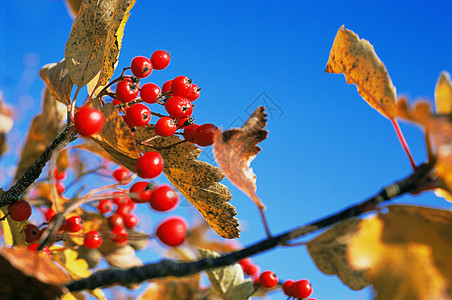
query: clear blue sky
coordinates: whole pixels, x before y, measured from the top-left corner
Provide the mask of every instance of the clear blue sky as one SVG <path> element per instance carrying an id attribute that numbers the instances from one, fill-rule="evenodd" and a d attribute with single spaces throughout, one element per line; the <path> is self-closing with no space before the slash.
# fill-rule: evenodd
<path id="1" fill-rule="evenodd" d="M 196 103 L 195 115 L 199 123 L 211 122 L 223 127 L 238 126 L 256 106 L 266 103 L 272 108 L 268 123 L 269 137 L 261 145 L 263 149 L 252 165 L 257 176 L 258 194 L 268 207 L 267 214 L 272 232 L 278 233 L 329 214 L 378 192 L 380 188 L 409 174 L 410 166 L 389 122 L 368 106 L 358 95 L 354 86 L 347 86 L 342 75 L 323 74 L 336 31 L 343 25 L 370 41 L 387 68 L 398 93 L 407 95 L 414 99 L 421 97 L 432 99 L 435 83 L 442 69 L 452 72 L 452 5 L 450 1 L 314 1 L 162 1 L 158 2 L 138 0 L 126 27 L 118 69 L 127 66 L 135 55 L 149 56 L 157 48 L 171 51 L 172 61 L 168 70 L 153 72 L 149 80 L 160 84 L 178 75 L 187 75 L 203 89 Z M 11 142 L 22 143 L 31 118 L 40 108 L 40 98 L 44 85 L 37 75 L 40 66 L 61 60 L 72 23 L 63 1 L 39 0 L 2 1 L 0 8 L 0 88 L 7 102 L 15 107 L 17 126 L 8 137 Z M 283 279 L 310 279 L 314 287 L 313 297 L 320 299 L 369 299 L 369 291 L 352 292 L 335 277 L 323 275 L 317 270 L 303 247 L 278 249 L 252 258 L 264 269 L 272 269 Z M 230 185 L 238 217 L 243 225 L 240 241 L 245 246 L 264 237 L 258 211 L 249 199 Z M 415 127 L 402 125 L 418 164 L 425 159 L 422 133 Z M 3 186 L 9 184 L 8 173 L 18 157 L 16 146 L 12 146 L 6 157 L 0 161 L 0 181 Z M 398 201 L 451 207 L 443 200 L 427 194 L 417 197 L 404 197 Z M 200 158 L 211 161 L 209 148 Z M 282 294 L 274 293 L 271 299 L 283 299 Z"/>

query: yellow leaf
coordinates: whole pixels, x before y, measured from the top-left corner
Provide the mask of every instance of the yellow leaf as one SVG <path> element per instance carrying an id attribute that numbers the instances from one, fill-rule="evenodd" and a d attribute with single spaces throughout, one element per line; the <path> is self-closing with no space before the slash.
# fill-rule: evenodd
<path id="1" fill-rule="evenodd" d="M 111 54 L 111 47 L 116 47 L 112 44 L 116 43 L 120 46 L 120 41 L 123 29 L 118 29 L 123 26 L 122 22 L 125 18 L 132 5 L 133 0 L 106 0 L 102 1 L 88 0 L 84 0 L 81 5 L 77 17 L 74 21 L 72 29 L 67 43 L 66 44 L 65 55 L 67 67 L 72 81 L 80 87 L 85 85 L 92 80 L 101 69 L 107 64 L 111 64 L 111 59 L 107 57 Z M 104 79 L 110 76 L 107 72 Z M 114 58 L 116 62 L 117 53 Z M 106 57 L 105 53 L 108 53 Z"/>
<path id="2" fill-rule="evenodd" d="M 199 284 L 200 278 L 199 274 L 187 277 L 179 278 L 171 277 L 159 280 L 154 280 L 150 283 L 148 288 L 138 298 L 138 300 L 172 300 L 176 299 L 181 300 L 192 300 L 201 299 L 200 290 Z"/>
<path id="3" fill-rule="evenodd" d="M 452 240 L 449 233 L 452 226 L 452 211 L 422 207 L 396 205 L 388 207 L 389 212 L 362 221 L 358 231 L 348 246 L 346 256 L 351 266 L 357 270 L 366 271 L 378 295 L 376 299 L 394 299 L 398 300 L 429 299 L 450 299 L 452 295 L 452 262 L 449 257 L 452 252 Z"/>
<path id="4" fill-rule="evenodd" d="M 158 151 L 163 157 L 165 166 L 164 173 L 171 182 L 197 209 L 218 235 L 225 238 L 235 238 L 239 237 L 238 221 L 235 217 L 236 213 L 234 206 L 227 202 L 231 200 L 231 195 L 227 187 L 219 182 L 225 177 L 219 168 L 212 166 L 208 163 L 196 160 L 199 156 L 201 152 L 198 147 L 190 143 L 181 143 L 168 148 L 164 148 L 182 141 L 177 136 L 165 137 L 157 137 L 152 126 L 138 128 L 135 137 L 138 141 L 145 141 L 152 138 L 148 143 L 159 150 L 146 146 L 138 146 L 142 152 L 153 151 Z"/>
<path id="5" fill-rule="evenodd" d="M 76 280 L 90 276 L 92 272 L 88 270 L 88 266 L 87 262 L 83 259 L 78 258 L 78 253 L 73 250 L 68 248 L 61 251 L 55 251 L 53 257 L 69 274 L 72 279 Z"/>
<path id="6" fill-rule="evenodd" d="M 62 103 L 66 105 L 71 105 L 71 98 L 70 96 L 73 84 L 69 75 L 69 72 L 66 66 L 65 60 L 64 59 L 58 63 L 48 64 L 41 68 L 39 74 L 41 78 L 45 82 L 47 87 L 52 94 L 54 96 Z"/>
<path id="7" fill-rule="evenodd" d="M 393 85 L 384 65 L 376 54 L 373 47 L 367 40 L 361 39 L 352 31 L 345 29 L 343 25 L 337 33 L 329 57 L 325 72 L 331 73 L 344 74 L 348 84 L 356 84 L 359 93 L 367 103 L 378 111 L 384 116 L 390 119 L 394 119 L 396 115 L 396 91 Z"/>
<path id="8" fill-rule="evenodd" d="M 436 85 L 435 90 L 435 94 L 436 110 L 437 114 L 452 114 L 452 84 L 450 76 L 448 72 L 443 71 L 440 76 Z"/>
<path id="9" fill-rule="evenodd" d="M 250 167 L 250 163 L 260 151 L 262 149 L 255 145 L 267 138 L 268 131 L 263 129 L 266 125 L 266 115 L 264 107 L 258 107 L 248 119 L 241 128 L 228 130 L 224 132 L 218 131 L 216 135 L 213 150 L 216 159 L 221 169 L 231 182 L 250 197 L 260 209 L 265 209 L 265 206 L 256 194 L 256 176 Z"/>

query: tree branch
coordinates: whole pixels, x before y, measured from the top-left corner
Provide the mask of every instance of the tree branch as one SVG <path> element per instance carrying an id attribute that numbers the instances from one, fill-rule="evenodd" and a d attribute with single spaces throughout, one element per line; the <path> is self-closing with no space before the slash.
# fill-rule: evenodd
<path id="1" fill-rule="evenodd" d="M 230 265 L 237 262 L 242 259 L 274 248 L 279 245 L 283 245 L 292 240 L 306 235 L 327 227 L 339 222 L 362 214 L 376 209 L 379 204 L 407 193 L 416 193 L 421 191 L 431 185 L 432 181 L 429 175 L 435 163 L 422 164 L 412 175 L 384 188 L 376 195 L 358 204 L 345 209 L 335 214 L 276 236 L 268 238 L 241 250 L 230 253 L 217 258 L 206 258 L 191 262 L 178 262 L 166 260 L 124 270 L 112 270 L 110 269 L 97 272 L 87 278 L 71 282 L 65 287 L 72 291 L 77 291 L 87 289 L 93 289 L 114 284 L 129 284 L 140 283 L 152 279 L 170 276 L 181 277 L 191 275 L 206 270 Z"/>
<path id="2" fill-rule="evenodd" d="M 44 151 L 36 161 L 31 165 L 20 179 L 7 191 L 0 196 L 0 207 L 11 204 L 17 201 L 18 199 L 35 180 L 38 179 L 41 174 L 43 169 L 52 156 L 53 152 L 63 149 L 71 140 L 74 136 L 75 132 L 70 130 L 73 128 L 68 126 L 60 133 Z"/>

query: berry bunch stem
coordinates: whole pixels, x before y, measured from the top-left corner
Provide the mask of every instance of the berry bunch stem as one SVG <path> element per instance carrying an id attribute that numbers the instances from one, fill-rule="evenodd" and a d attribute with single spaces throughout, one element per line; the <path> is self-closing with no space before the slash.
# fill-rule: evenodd
<path id="1" fill-rule="evenodd" d="M 87 278 L 71 282 L 66 287 L 71 291 L 77 291 L 87 289 L 93 289 L 114 284 L 127 284 L 138 283 L 152 279 L 170 276 L 181 277 L 191 275 L 202 271 L 230 265 L 235 263 L 244 258 L 263 252 L 267 251 L 278 246 L 287 245 L 289 241 L 317 231 L 349 218 L 356 217 L 364 213 L 377 209 L 380 204 L 400 196 L 406 193 L 415 193 L 431 186 L 432 181 L 429 176 L 435 162 L 430 162 L 415 169 L 412 175 L 384 188 L 377 194 L 358 204 L 345 209 L 335 214 L 294 229 L 276 236 L 270 237 L 238 251 L 232 252 L 216 258 L 207 258 L 192 262 L 177 262 L 169 260 L 162 260 L 156 263 L 147 264 L 139 267 L 135 267 L 125 270 L 106 270 L 97 272 Z"/>

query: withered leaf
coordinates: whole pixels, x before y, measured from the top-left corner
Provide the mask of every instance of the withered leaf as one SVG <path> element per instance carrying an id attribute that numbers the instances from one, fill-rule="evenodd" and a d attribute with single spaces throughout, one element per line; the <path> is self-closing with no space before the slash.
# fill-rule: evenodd
<path id="1" fill-rule="evenodd" d="M 3 97 L 1 91 L 0 93 L 0 157 L 7 149 L 6 138 L 6 134 L 10 131 L 13 126 L 14 122 L 12 118 L 13 113 L 11 108 L 3 101 Z"/>
<path id="2" fill-rule="evenodd" d="M 261 148 L 255 145 L 267 138 L 268 131 L 263 129 L 266 125 L 266 115 L 264 107 L 258 107 L 248 119 L 241 128 L 227 130 L 221 133 L 221 129 L 216 133 L 213 149 L 216 160 L 222 170 L 231 182 L 249 196 L 256 204 L 260 209 L 264 209 L 265 206 L 256 194 L 256 176 L 250 166 L 251 162 L 259 152 Z"/>
<path id="3" fill-rule="evenodd" d="M 177 136 L 166 137 L 156 137 L 153 126 L 144 127 L 138 128 L 135 137 L 138 141 L 145 141 L 151 138 L 148 143 L 159 150 L 146 146 L 138 146 L 142 152 L 153 151 L 157 151 L 162 155 L 165 164 L 164 173 L 171 182 L 197 209 L 219 236 L 226 238 L 237 238 L 239 235 L 238 222 L 235 217 L 236 213 L 235 208 L 227 201 L 231 201 L 231 195 L 227 187 L 219 182 L 225 177 L 220 169 L 205 162 L 196 160 L 199 156 L 201 152 L 198 147 L 189 143 L 183 143 L 167 148 L 166 147 L 182 141 Z"/>
<path id="4" fill-rule="evenodd" d="M 358 231 L 348 246 L 346 256 L 351 266 L 358 270 L 366 271 L 378 295 L 376 299 L 395 299 L 399 300 L 426 299 L 450 299 L 452 295 L 452 262 L 449 257 L 452 252 L 452 211 L 412 206 L 394 205 L 388 207 L 388 212 L 369 219 L 364 220 L 360 223 Z"/>
<path id="5" fill-rule="evenodd" d="M 178 278 L 170 277 L 165 279 L 157 280 L 153 280 L 149 285 L 145 292 L 138 297 L 138 300 L 171 300 L 175 299 L 184 300 L 193 300 L 200 299 L 199 297 L 200 287 L 199 289 L 200 274 L 182 278 Z"/>
<path id="6" fill-rule="evenodd" d="M 71 17 L 75 18 L 77 15 L 81 5 L 82 1 L 83 0 L 65 0 L 68 11 L 71 16 Z"/>
<path id="7" fill-rule="evenodd" d="M 48 64 L 41 68 L 39 74 L 41 78 L 45 82 L 47 87 L 52 94 L 54 96 L 62 103 L 66 105 L 71 104 L 71 98 L 70 96 L 73 85 L 73 83 L 69 75 L 69 71 L 66 66 L 65 59 L 57 63 Z"/>
<path id="8" fill-rule="evenodd" d="M 206 249 L 217 252 L 222 253 L 230 252 L 238 248 L 237 242 L 230 240 L 226 240 L 218 238 L 218 236 L 210 236 L 210 233 L 213 233 L 212 229 L 206 221 L 203 219 L 193 225 L 190 229 L 190 233 L 186 239 L 187 245 L 193 248 L 201 248 Z"/>
<path id="9" fill-rule="evenodd" d="M 440 75 L 435 88 L 435 96 L 436 110 L 437 114 L 444 114 L 444 115 L 452 113 L 452 84 L 449 72 L 443 71 Z"/>
<path id="10" fill-rule="evenodd" d="M 367 103 L 378 111 L 384 116 L 390 119 L 394 119 L 396 115 L 396 91 L 388 74 L 384 65 L 376 54 L 373 47 L 367 40 L 359 38 L 353 31 L 346 29 L 342 26 L 337 33 L 330 53 L 325 72 L 331 73 L 344 74 L 348 84 L 356 84 L 359 93 Z"/>
<path id="11" fill-rule="evenodd" d="M 119 53 L 120 41 L 127 14 L 135 0 L 108 0 L 102 1 L 88 0 L 84 0 L 81 5 L 77 17 L 74 21 L 72 29 L 66 46 L 65 53 L 66 62 L 72 81 L 80 87 L 85 85 L 94 78 L 99 71 L 105 67 L 104 60 L 109 66 L 113 62 L 108 57 L 111 53 L 111 47 L 116 47 Z M 114 57 L 114 64 L 117 58 L 117 53 Z M 111 38 L 107 39 L 110 33 Z M 109 55 L 105 55 L 106 51 Z M 110 74 L 109 70 L 106 74 Z"/>
<path id="12" fill-rule="evenodd" d="M 307 248 L 318 269 L 322 272 L 328 275 L 337 275 L 342 282 L 353 290 L 359 290 L 371 284 L 368 279 L 365 271 L 359 271 L 351 268 L 345 257 L 347 245 L 355 234 L 357 232 L 360 220 L 356 218 L 341 222 L 332 227 L 322 234 L 307 243 Z"/>
<path id="13" fill-rule="evenodd" d="M 238 264 L 234 264 L 226 267 L 205 271 L 213 287 L 219 294 L 222 299 L 227 300 L 247 300 L 254 290 L 253 282 L 249 279 L 245 280 L 242 267 Z M 198 249 L 201 258 L 215 258 L 221 256 L 217 253 L 204 249 Z"/>

